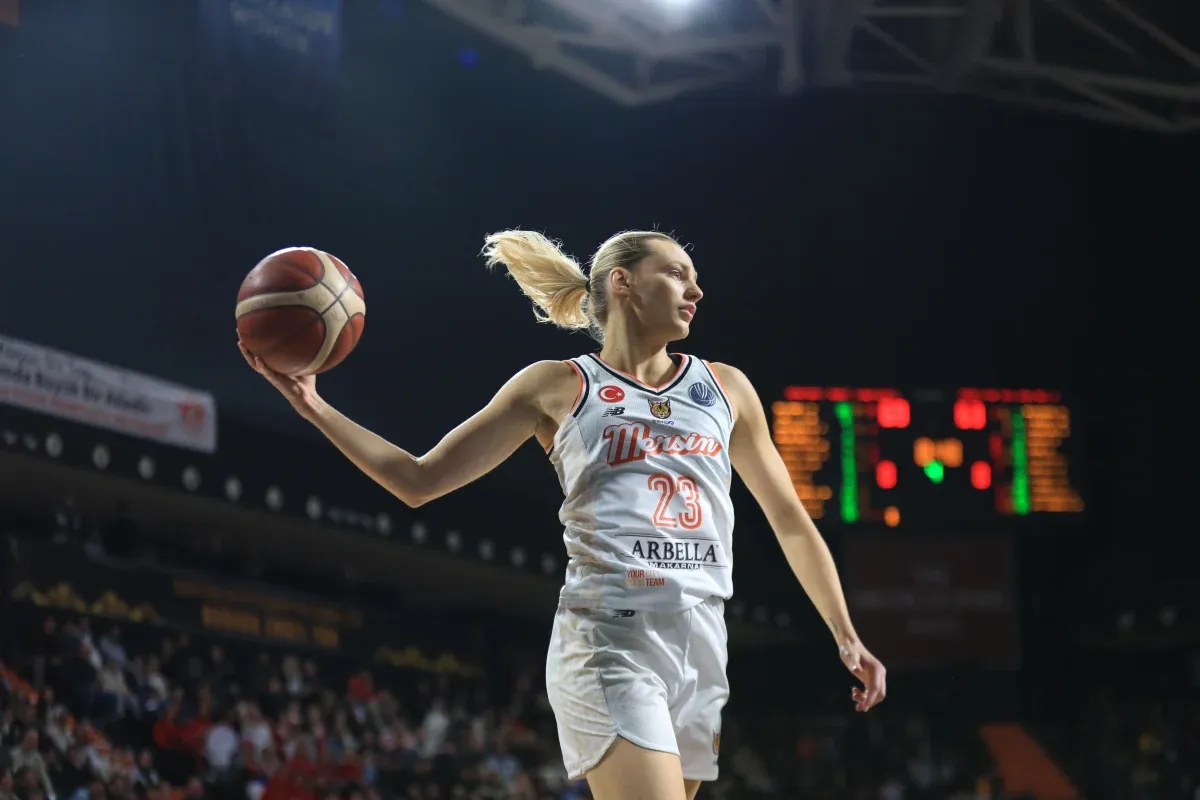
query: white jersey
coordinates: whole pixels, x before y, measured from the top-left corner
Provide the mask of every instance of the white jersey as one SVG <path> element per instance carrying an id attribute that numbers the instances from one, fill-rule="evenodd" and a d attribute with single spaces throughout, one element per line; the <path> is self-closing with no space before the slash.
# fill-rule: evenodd
<path id="1" fill-rule="evenodd" d="M 710 598 L 728 599 L 732 594 L 732 536 L 734 513 L 729 492 L 732 473 L 728 445 L 733 423 L 731 404 L 710 366 L 701 359 L 679 354 L 675 375 L 659 388 L 650 386 L 607 365 L 594 354 L 567 361 L 577 370 L 581 386 L 575 404 L 553 439 L 550 454 L 565 496 L 560 512 L 569 562 L 559 604 L 563 607 L 682 612 Z"/>

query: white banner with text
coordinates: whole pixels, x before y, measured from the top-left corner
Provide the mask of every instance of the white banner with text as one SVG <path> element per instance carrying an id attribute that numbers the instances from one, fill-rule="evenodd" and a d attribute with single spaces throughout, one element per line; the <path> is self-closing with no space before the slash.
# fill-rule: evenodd
<path id="1" fill-rule="evenodd" d="M 211 394 L 39 345 L 0 335 L 0 402 L 137 437 L 208 453 L 215 452 L 217 444 L 216 402 Z"/>

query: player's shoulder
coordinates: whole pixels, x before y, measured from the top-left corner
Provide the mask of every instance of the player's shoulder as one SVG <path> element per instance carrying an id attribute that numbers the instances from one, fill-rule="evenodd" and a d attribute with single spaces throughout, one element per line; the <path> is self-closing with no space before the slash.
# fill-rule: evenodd
<path id="1" fill-rule="evenodd" d="M 742 370 L 731 365 L 719 362 L 705 362 L 715 376 L 731 406 L 731 411 L 735 422 L 740 418 L 745 410 L 759 406 L 757 393 L 749 379 Z"/>
<path id="2" fill-rule="evenodd" d="M 532 363 L 518 371 L 501 389 L 494 402 L 504 406 L 532 409 L 540 413 L 550 414 L 561 407 L 569 407 L 579 393 L 580 379 L 574 367 L 563 361 L 544 360 Z"/>
<path id="3" fill-rule="evenodd" d="M 580 380 L 578 369 L 568 362 L 557 360 L 541 360 L 533 363 L 523 368 L 511 378 L 505 388 L 512 394 L 526 398 L 542 398 L 549 394 L 576 394 Z"/>
<path id="4" fill-rule="evenodd" d="M 559 360 L 539 360 L 523 368 L 513 377 L 512 382 L 534 389 L 544 388 L 562 383 L 573 385 L 578 381 L 578 371 L 570 362 Z"/>
<path id="5" fill-rule="evenodd" d="M 745 373 L 737 367 L 721 362 L 708 362 L 703 362 L 708 366 L 720 382 L 725 390 L 730 393 L 740 393 L 747 390 L 753 391 L 752 385 Z"/>

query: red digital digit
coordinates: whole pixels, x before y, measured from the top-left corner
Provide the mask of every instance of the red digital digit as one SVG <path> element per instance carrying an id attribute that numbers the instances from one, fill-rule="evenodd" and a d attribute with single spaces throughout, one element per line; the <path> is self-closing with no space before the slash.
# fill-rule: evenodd
<path id="1" fill-rule="evenodd" d="M 982 430 L 986 425 L 986 405 L 978 399 L 961 399 L 954 402 L 953 413 L 954 421 L 958 428 L 965 430 Z"/>
<path id="2" fill-rule="evenodd" d="M 899 397 L 880 398 L 877 414 L 878 423 L 881 428 L 889 428 L 900 429 L 909 427 L 911 419 L 911 411 L 908 401 Z"/>
<path id="3" fill-rule="evenodd" d="M 982 461 L 977 461 L 972 464 L 970 471 L 970 478 L 973 487 L 978 490 L 986 490 L 991 486 L 992 478 L 992 470 L 989 463 Z"/>
<path id="4" fill-rule="evenodd" d="M 881 489 L 888 490 L 895 488 L 898 478 L 896 464 L 891 461 L 885 460 L 879 462 L 876 467 L 876 477 L 877 483 Z"/>

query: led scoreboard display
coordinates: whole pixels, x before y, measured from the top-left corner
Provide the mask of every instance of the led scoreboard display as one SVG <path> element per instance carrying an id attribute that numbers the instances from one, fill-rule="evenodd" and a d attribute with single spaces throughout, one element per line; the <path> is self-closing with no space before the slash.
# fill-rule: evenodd
<path id="1" fill-rule="evenodd" d="M 1037 390 L 977 389 L 902 391 L 891 389 L 790 386 L 773 406 L 773 439 L 788 468 L 797 493 L 814 518 L 848 523 L 935 524 L 1082 512 L 1085 505 L 1069 467 L 1078 442 L 1072 439 L 1070 410 L 1057 392 Z"/>

